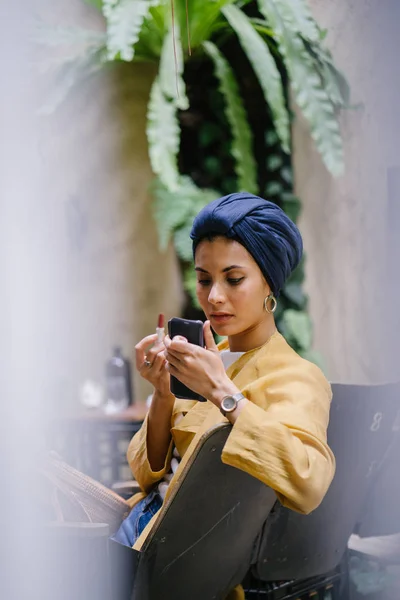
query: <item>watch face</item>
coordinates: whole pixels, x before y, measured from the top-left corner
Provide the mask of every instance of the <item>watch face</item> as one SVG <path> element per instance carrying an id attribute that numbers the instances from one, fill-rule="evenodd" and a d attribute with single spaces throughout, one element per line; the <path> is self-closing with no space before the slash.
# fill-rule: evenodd
<path id="1" fill-rule="evenodd" d="M 232 397 L 227 397 L 223 399 L 222 406 L 225 411 L 229 411 L 236 407 L 237 403 L 237 401 Z"/>

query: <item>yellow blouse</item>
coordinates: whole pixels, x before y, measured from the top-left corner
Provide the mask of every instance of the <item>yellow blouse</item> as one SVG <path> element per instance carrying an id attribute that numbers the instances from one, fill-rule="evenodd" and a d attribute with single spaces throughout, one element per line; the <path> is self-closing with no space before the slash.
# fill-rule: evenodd
<path id="1" fill-rule="evenodd" d="M 222 452 L 222 462 L 240 469 L 257 478 L 276 491 L 277 496 L 283 505 L 296 511 L 307 514 L 320 504 L 332 480 L 335 469 L 335 459 L 327 443 L 327 431 L 330 403 L 332 395 L 330 385 L 318 367 L 302 358 L 291 348 L 281 334 L 277 332 L 263 346 L 245 353 L 228 368 L 227 373 L 230 378 L 250 401 L 239 414 Z M 143 492 L 134 496 L 130 501 L 132 506 L 142 499 L 169 470 L 173 443 L 183 459 L 167 490 L 166 499 L 169 497 L 180 474 L 202 434 L 213 425 L 226 420 L 215 405 L 210 402 L 197 402 L 176 399 L 171 424 L 172 441 L 163 470 L 156 472 L 152 471 L 147 456 L 147 416 L 141 429 L 133 438 L 128 449 L 127 456 L 131 469 Z M 140 549 L 154 521 L 154 517 L 133 547 Z M 227 349 L 229 344 L 225 341 L 218 346 L 220 350 Z"/>

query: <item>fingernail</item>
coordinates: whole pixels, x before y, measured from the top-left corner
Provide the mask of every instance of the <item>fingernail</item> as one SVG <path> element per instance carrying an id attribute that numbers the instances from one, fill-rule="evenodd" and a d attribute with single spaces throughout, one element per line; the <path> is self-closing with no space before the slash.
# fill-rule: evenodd
<path id="1" fill-rule="evenodd" d="M 177 335 L 177 336 L 174 337 L 174 339 L 178 341 L 187 342 L 188 340 L 182 336 Z"/>

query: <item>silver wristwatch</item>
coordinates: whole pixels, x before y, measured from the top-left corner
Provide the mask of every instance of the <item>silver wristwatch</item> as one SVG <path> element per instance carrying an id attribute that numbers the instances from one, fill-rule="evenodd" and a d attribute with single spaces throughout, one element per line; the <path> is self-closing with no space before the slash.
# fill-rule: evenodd
<path id="1" fill-rule="evenodd" d="M 227 413 L 230 413 L 234 411 L 241 400 L 245 398 L 245 396 L 241 393 L 235 393 L 237 394 L 225 396 L 222 401 L 221 403 L 220 410 L 225 417 Z"/>

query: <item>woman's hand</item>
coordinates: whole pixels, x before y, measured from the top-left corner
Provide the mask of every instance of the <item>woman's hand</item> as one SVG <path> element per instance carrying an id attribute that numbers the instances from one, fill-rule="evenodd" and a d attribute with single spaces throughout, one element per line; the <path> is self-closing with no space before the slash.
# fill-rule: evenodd
<path id="1" fill-rule="evenodd" d="M 147 431 L 147 456 L 151 469 L 156 472 L 163 470 L 171 440 L 171 419 L 175 398 L 170 391 L 170 376 L 165 367 L 166 363 L 164 343 L 157 344 L 157 334 L 153 334 L 144 338 L 135 346 L 136 358 L 136 367 L 141 376 L 152 384 L 155 389 L 148 414 Z"/>
<path id="2" fill-rule="evenodd" d="M 158 395 L 165 398 L 175 399 L 170 390 L 170 377 L 169 373 L 165 368 L 166 363 L 165 352 L 165 347 L 164 343 L 159 344 L 155 344 L 157 337 L 157 333 L 144 337 L 135 347 L 136 361 L 136 368 L 142 377 L 151 383 L 154 387 Z"/>
<path id="3" fill-rule="evenodd" d="M 219 408 L 223 397 L 239 391 L 226 374 L 225 369 L 211 331 L 210 321 L 206 321 L 204 325 L 204 337 L 206 349 L 190 343 L 184 338 L 177 336 L 171 340 L 168 335 L 164 339 L 166 350 L 165 356 L 167 360 L 166 367 L 171 375 L 175 376 L 180 381 L 189 388 L 212 402 Z"/>

